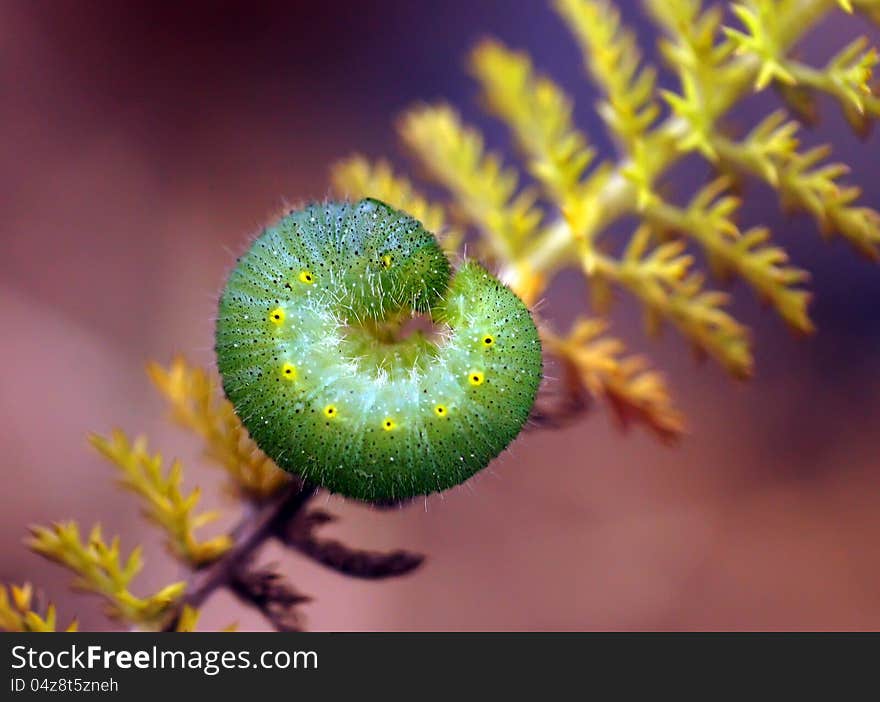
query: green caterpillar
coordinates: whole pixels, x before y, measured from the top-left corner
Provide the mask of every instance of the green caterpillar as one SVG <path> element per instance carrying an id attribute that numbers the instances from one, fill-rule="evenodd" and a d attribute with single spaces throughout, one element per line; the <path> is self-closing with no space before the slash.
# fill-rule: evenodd
<path id="1" fill-rule="evenodd" d="M 523 301 L 478 264 L 466 261 L 454 273 L 436 240 L 417 220 L 375 199 L 357 202 L 314 204 L 288 214 L 261 234 L 233 269 L 220 299 L 216 335 L 216 355 L 225 393 L 257 445 L 281 467 L 334 492 L 365 501 L 390 501 L 440 491 L 461 483 L 483 468 L 515 438 L 528 418 L 542 374 L 541 346 L 535 325 Z M 403 326 L 415 313 L 428 315 L 438 331 L 435 339 L 418 330 L 406 336 Z"/>

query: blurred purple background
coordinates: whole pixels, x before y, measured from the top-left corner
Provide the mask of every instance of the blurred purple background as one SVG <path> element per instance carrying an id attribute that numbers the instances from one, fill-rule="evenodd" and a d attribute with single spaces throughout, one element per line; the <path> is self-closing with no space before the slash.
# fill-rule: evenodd
<path id="1" fill-rule="evenodd" d="M 94 599 L 68 592 L 68 575 L 22 548 L 26 525 L 68 518 L 101 522 L 128 547 L 145 540 L 147 566 L 136 586 L 144 593 L 182 575 L 134 508 L 134 500 L 114 487 L 112 470 L 84 443 L 87 431 L 148 433 L 154 448 L 187 461 L 189 484 L 205 485 L 208 503 L 227 509 L 227 525 L 237 509 L 220 491 L 220 472 L 199 459 L 199 442 L 166 422 L 165 408 L 142 372 L 147 359 L 167 360 L 177 352 L 210 366 L 214 302 L 231 262 L 260 224 L 285 203 L 326 196 L 329 163 L 356 150 L 408 165 L 394 141 L 393 119 L 411 102 L 447 98 L 487 132 L 489 144 L 510 151 L 505 132 L 480 112 L 463 61 L 474 40 L 489 34 L 529 51 L 576 98 L 578 123 L 607 154 L 611 146 L 591 108 L 597 96 L 583 77 L 579 53 L 557 17 L 541 2 L 446 2 L 296 3 L 21 2 L 0 6 L 0 241 L 0 414 L 4 481 L 0 529 L 0 578 L 6 582 L 35 581 L 58 603 L 63 622 L 76 614 L 86 629 L 109 627 Z M 565 432 L 530 434 L 467 486 L 403 509 L 384 513 L 323 496 L 318 501 L 344 517 L 326 531 L 355 545 L 424 551 L 430 559 L 416 575 L 389 584 L 348 580 L 271 547 L 266 553 L 300 589 L 316 597 L 306 610 L 311 629 L 529 629 L 880 628 L 880 443 L 874 419 L 880 406 L 880 271 L 840 243 L 823 244 L 811 220 L 782 218 L 773 195 L 753 186 L 742 221 L 769 224 L 798 264 L 814 272 L 816 338 L 796 340 L 739 285 L 735 310 L 756 332 L 757 376 L 751 384 L 735 384 L 712 364 L 695 364 L 681 339 L 669 332 L 658 344 L 644 339 L 635 305 L 619 305 L 613 328 L 665 370 L 690 421 L 690 435 L 678 449 L 663 448 L 642 432 L 618 434 L 601 410 Z M 873 207 L 880 205 L 877 135 L 863 144 L 850 135 L 835 105 L 824 101 L 822 123 L 806 141 L 832 141 Z M 803 57 L 820 62 L 859 33 L 879 34 L 856 20 L 839 17 L 803 45 Z M 589 310 L 579 276 L 564 275 L 554 284 L 544 308 L 560 325 Z M 246 629 L 266 627 L 260 618 L 221 594 L 204 608 L 203 629 L 237 621 Z M 771 94 L 750 98 L 733 119 L 746 128 L 771 109 Z M 635 2 L 621 2 L 626 18 L 652 48 L 656 37 Z M 684 194 L 707 175 L 704 165 L 678 169 L 672 188 Z"/>

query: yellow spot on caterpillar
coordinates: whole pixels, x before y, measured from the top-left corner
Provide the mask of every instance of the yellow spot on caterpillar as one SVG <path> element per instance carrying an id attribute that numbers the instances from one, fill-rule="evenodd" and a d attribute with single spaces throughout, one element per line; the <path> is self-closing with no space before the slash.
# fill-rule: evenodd
<path id="1" fill-rule="evenodd" d="M 446 417 L 448 414 L 448 409 L 443 405 L 437 405 L 434 409 L 435 414 L 439 417 Z"/>
<path id="2" fill-rule="evenodd" d="M 384 431 L 392 431 L 397 428 L 397 423 L 391 418 L 387 418 L 383 420 L 382 427 Z"/>
<path id="3" fill-rule="evenodd" d="M 477 386 L 481 385 L 484 381 L 484 373 L 477 371 L 471 371 L 468 376 L 468 379 L 471 385 Z"/>
<path id="4" fill-rule="evenodd" d="M 312 285 L 315 281 L 315 277 L 310 271 L 304 270 L 299 273 L 299 281 L 305 284 Z"/>
<path id="5" fill-rule="evenodd" d="M 482 338 L 482 342 L 485 347 L 490 347 L 494 345 L 495 341 L 494 337 L 490 335 L 486 335 Z"/>
<path id="6" fill-rule="evenodd" d="M 382 267 L 388 269 L 392 267 L 393 261 L 393 257 L 389 254 L 384 254 L 381 259 L 381 263 Z"/>
<path id="7" fill-rule="evenodd" d="M 279 307 L 270 311 L 268 318 L 271 323 L 279 327 L 284 321 L 286 315 L 284 309 Z"/>
<path id="8" fill-rule="evenodd" d="M 295 380 L 297 376 L 297 371 L 295 366 L 288 362 L 289 363 L 284 363 L 281 370 L 281 374 L 284 379 L 291 381 Z"/>
<path id="9" fill-rule="evenodd" d="M 328 418 L 335 418 L 338 413 L 337 408 L 333 405 L 327 405 L 323 411 L 324 415 Z"/>

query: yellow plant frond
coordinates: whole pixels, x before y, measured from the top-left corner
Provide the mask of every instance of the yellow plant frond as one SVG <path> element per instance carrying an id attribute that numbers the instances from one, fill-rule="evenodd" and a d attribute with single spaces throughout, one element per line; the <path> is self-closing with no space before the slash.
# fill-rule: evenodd
<path id="1" fill-rule="evenodd" d="M 528 160 L 529 171 L 542 185 L 545 191 L 564 214 L 575 236 L 583 236 L 596 216 L 597 204 L 584 177 L 595 155 L 586 138 L 572 123 L 572 103 L 568 96 L 549 78 L 535 74 L 530 58 L 525 53 L 511 51 L 498 41 L 485 39 L 471 53 L 471 68 L 482 86 L 484 101 L 492 113 L 507 124 Z"/>
<path id="2" fill-rule="evenodd" d="M 167 368 L 155 362 L 148 364 L 147 371 L 154 384 L 170 403 L 176 421 L 199 435 L 205 441 L 206 455 L 224 468 L 232 479 L 236 488 L 249 498 L 261 500 L 272 495 L 288 482 L 290 476 L 280 469 L 251 440 L 229 402 L 219 395 L 215 381 L 205 370 L 190 365 L 184 358 L 176 357 Z"/>
<path id="3" fill-rule="evenodd" d="M 823 68 L 815 68 L 786 56 L 786 48 L 782 28 L 778 23 L 779 11 L 778 3 L 770 0 L 751 0 L 745 3 L 732 5 L 733 10 L 745 28 L 744 32 L 724 27 L 726 34 L 736 45 L 738 53 L 748 53 L 758 58 L 760 65 L 755 86 L 759 91 L 773 82 L 814 91 L 820 91 L 832 96 L 840 103 L 848 120 L 857 132 L 863 134 L 867 131 L 870 121 L 880 116 L 880 100 L 872 89 L 873 72 L 880 60 L 877 50 L 869 47 L 867 37 L 857 38 L 833 56 Z"/>
<path id="4" fill-rule="evenodd" d="M 845 47 L 829 61 L 824 72 L 828 79 L 828 91 L 835 95 L 843 105 L 847 105 L 861 113 L 869 113 L 874 117 L 880 116 L 880 101 L 872 90 L 872 80 L 874 76 L 874 70 L 880 61 L 877 48 L 868 46 L 868 39 L 864 36 L 856 39 Z"/>
<path id="5" fill-rule="evenodd" d="M 331 179 L 336 192 L 342 196 L 355 198 L 370 197 L 378 199 L 397 209 L 403 210 L 421 222 L 427 230 L 437 235 L 443 248 L 449 253 L 457 252 L 462 240 L 462 231 L 449 226 L 442 206 L 430 202 L 416 189 L 408 178 L 394 173 L 390 164 L 383 159 L 373 164 L 363 156 L 354 155 L 333 165 L 331 171 Z"/>
<path id="6" fill-rule="evenodd" d="M 400 122 L 400 134 L 405 144 L 418 158 L 429 174 L 453 193 L 464 217 L 485 232 L 496 255 L 512 260 L 524 241 L 534 234 L 542 218 L 541 213 L 534 204 L 534 193 L 527 192 L 517 195 L 519 180 L 514 170 L 503 167 L 499 155 L 485 152 L 483 136 L 474 128 L 465 126 L 451 106 L 420 106 L 404 114 Z"/>
<path id="7" fill-rule="evenodd" d="M 784 164 L 793 158 L 799 146 L 798 134 L 799 124 L 793 120 L 789 120 L 785 110 L 777 110 L 764 119 L 741 141 L 733 142 L 721 136 L 715 136 L 715 146 L 721 157 L 722 165 L 735 165 L 737 169 L 756 176 L 775 188 L 779 187 L 780 171 Z"/>
<path id="8" fill-rule="evenodd" d="M 649 226 L 643 225 L 634 234 L 622 259 L 618 260 L 605 256 L 598 256 L 590 262 L 592 273 L 599 281 L 606 280 L 623 287 L 640 300 L 645 308 L 648 333 L 658 333 L 664 320 L 671 322 L 701 355 L 708 355 L 719 363 L 732 375 L 739 378 L 748 378 L 752 375 L 753 361 L 748 330 L 738 323 L 724 308 L 730 300 L 723 292 L 705 289 L 703 275 L 691 272 L 693 258 L 685 253 L 685 244 L 680 241 L 670 241 L 651 247 L 654 236 Z"/>
<path id="9" fill-rule="evenodd" d="M 797 287 L 810 278 L 806 271 L 787 265 L 788 256 L 782 248 L 767 244 L 771 236 L 767 228 L 756 227 L 743 234 L 732 219 L 741 202 L 729 193 L 730 182 L 729 178 L 721 177 L 700 190 L 686 208 L 682 209 L 664 202 L 655 202 L 645 212 L 646 218 L 659 227 L 684 234 L 697 242 L 706 252 L 711 268 L 721 279 L 736 275 L 750 285 L 764 302 L 771 305 L 792 328 L 803 333 L 811 333 L 814 329 L 807 312 L 810 293 Z"/>
<path id="10" fill-rule="evenodd" d="M 0 630 L 8 632 L 56 632 L 57 621 L 56 608 L 52 603 L 47 604 L 43 616 L 36 611 L 32 602 L 34 598 L 34 591 L 30 582 L 20 586 L 10 585 L 7 590 L 6 586 L 0 584 Z M 78 630 L 78 622 L 74 619 L 64 631 L 69 632 L 74 632 Z"/>
<path id="11" fill-rule="evenodd" d="M 672 401 L 664 376 L 650 367 L 643 356 L 627 355 L 623 342 L 606 334 L 608 324 L 605 320 L 581 318 L 577 321 L 567 336 L 561 337 L 543 330 L 542 336 L 548 349 L 571 367 L 586 389 L 597 399 L 608 403 L 620 425 L 625 428 L 632 424 L 640 424 L 649 429 L 663 442 L 674 442 L 684 432 L 684 418 Z"/>
<path id="12" fill-rule="evenodd" d="M 675 134 L 678 149 L 683 152 L 697 150 L 710 161 L 716 160 L 712 137 L 716 130 L 716 122 L 727 106 L 723 100 L 724 92 L 716 90 L 719 84 L 736 81 L 736 69 L 729 60 L 734 50 L 734 43 L 728 39 L 722 39 L 721 29 L 723 13 L 719 6 L 703 9 L 701 0 L 649 0 L 648 8 L 666 33 L 659 46 L 667 64 L 679 75 L 680 91 L 661 90 L 660 94 L 671 108 L 673 114 L 687 126 Z"/>
<path id="13" fill-rule="evenodd" d="M 691 115 L 688 120 L 693 122 L 695 117 L 702 117 L 695 122 L 699 130 L 705 132 L 727 107 L 725 93 L 717 89 L 719 84 L 736 84 L 740 69 L 730 61 L 736 46 L 721 32 L 724 15 L 721 5 L 704 7 L 702 0 L 647 0 L 646 4 L 651 14 L 664 31 L 664 36 L 660 41 L 660 49 L 665 61 L 678 75 L 683 86 L 682 93 L 685 100 L 693 105 L 700 104 L 704 115 Z"/>
<path id="14" fill-rule="evenodd" d="M 839 103 L 847 120 L 858 135 L 863 137 L 867 136 L 874 121 L 880 117 L 880 99 L 877 88 L 874 82 L 876 66 L 880 63 L 880 56 L 876 48 L 869 47 L 867 37 L 861 37 L 854 40 L 831 59 L 823 69 L 817 69 L 796 61 L 790 61 L 790 69 L 796 80 L 797 87 L 807 94 L 821 92 L 830 95 Z"/>
<path id="15" fill-rule="evenodd" d="M 535 295 L 530 291 L 541 288 L 528 263 L 521 255 L 525 243 L 535 236 L 544 216 L 536 204 L 536 195 L 529 188 L 517 194 L 519 179 L 515 169 L 503 168 L 500 157 L 484 150 L 484 140 L 476 129 L 464 125 L 455 111 L 448 105 L 416 107 L 402 116 L 398 127 L 405 146 L 416 156 L 427 173 L 454 195 L 459 216 L 482 232 L 492 257 L 514 269 L 508 284 L 529 303 Z"/>
<path id="16" fill-rule="evenodd" d="M 178 632 L 194 632 L 199 619 L 200 613 L 198 609 L 192 607 L 188 604 L 185 604 L 180 612 L 175 630 Z"/>
<path id="17" fill-rule="evenodd" d="M 121 559 L 119 538 L 115 537 L 108 543 L 104 541 L 99 524 L 95 526 L 85 540 L 81 539 L 78 525 L 71 521 L 56 523 L 50 527 L 32 526 L 27 545 L 33 551 L 65 567 L 76 575 L 74 587 L 99 595 L 108 603 L 107 612 L 110 617 L 148 627 L 157 626 L 183 594 L 187 585 L 183 582 L 174 583 L 145 598 L 138 597 L 130 592 L 129 587 L 132 580 L 143 567 L 140 547 L 134 548 L 126 559 Z"/>
<path id="18" fill-rule="evenodd" d="M 754 56 L 761 64 L 755 80 L 755 90 L 762 90 L 775 80 L 790 84 L 796 83 L 796 79 L 789 69 L 785 58 L 786 46 L 779 22 L 781 15 L 776 0 L 746 0 L 740 3 L 732 3 L 730 8 L 742 25 L 742 30 L 727 27 L 723 28 L 724 32 L 735 45 L 737 54 L 748 54 Z"/>
<path id="19" fill-rule="evenodd" d="M 830 146 L 815 147 L 804 152 L 798 151 L 797 123 L 786 120 L 783 112 L 776 112 L 764 120 L 741 141 L 732 141 L 720 136 L 714 137 L 714 144 L 719 154 L 721 164 L 730 170 L 749 174 L 762 179 L 777 190 L 783 206 L 790 210 L 802 210 L 812 215 L 825 235 L 838 234 L 870 259 L 880 259 L 880 213 L 873 209 L 855 204 L 861 193 L 859 188 L 843 184 L 838 181 L 850 171 L 844 164 L 826 162 L 831 152 Z"/>
<path id="20" fill-rule="evenodd" d="M 660 108 L 656 98 L 656 83 L 657 73 L 653 66 L 643 65 L 641 53 L 633 33 L 622 24 L 619 12 L 609 0 L 556 0 L 555 8 L 572 32 L 582 51 L 585 66 L 605 96 L 598 106 L 599 113 L 619 142 L 627 158 L 620 173 L 636 187 L 638 195 L 637 207 L 642 207 L 653 198 L 654 183 L 662 168 L 655 152 L 646 142 L 646 136 L 660 116 Z"/>
<path id="21" fill-rule="evenodd" d="M 641 53 L 633 33 L 623 26 L 617 7 L 606 0 L 556 0 L 555 7 L 574 35 L 582 51 L 586 67 L 607 98 L 599 108 L 602 116 L 630 153 L 634 145 L 659 118 L 660 111 L 655 99 L 656 71 L 651 65 L 643 65 Z"/>
<path id="22" fill-rule="evenodd" d="M 861 188 L 839 184 L 839 179 L 850 172 L 845 164 L 824 162 L 830 154 L 830 147 L 820 146 L 795 155 L 781 172 L 780 181 L 780 193 L 784 205 L 789 208 L 805 210 L 814 216 L 825 235 L 839 234 L 858 250 L 871 259 L 880 259 L 880 213 L 873 209 L 855 204 L 861 194 Z"/>
<path id="23" fill-rule="evenodd" d="M 165 531 L 167 546 L 172 553 L 197 568 L 208 564 L 223 555 L 232 545 L 231 537 L 224 535 L 205 541 L 198 540 L 194 534 L 194 530 L 216 518 L 216 513 L 195 511 L 200 499 L 200 492 L 198 487 L 185 496 L 181 491 L 183 473 L 182 464 L 175 460 L 167 471 L 163 470 L 163 460 L 161 454 L 152 455 L 148 452 L 146 439 L 140 436 L 132 444 L 123 431 L 115 430 L 109 439 L 98 435 L 91 435 L 88 440 L 96 449 L 121 471 L 120 483 L 141 498 L 145 505 L 145 515 Z"/>

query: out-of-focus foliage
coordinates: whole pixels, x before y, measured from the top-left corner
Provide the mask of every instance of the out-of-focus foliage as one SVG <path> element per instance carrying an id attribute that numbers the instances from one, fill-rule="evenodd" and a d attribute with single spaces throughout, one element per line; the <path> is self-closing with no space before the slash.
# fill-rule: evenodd
<path id="1" fill-rule="evenodd" d="M 183 358 L 177 358 L 166 368 L 157 363 L 148 364 L 148 373 L 154 384 L 169 402 L 175 420 L 204 439 L 206 456 L 224 468 L 230 477 L 233 490 L 250 499 L 263 500 L 275 493 L 290 480 L 288 474 L 280 470 L 251 440 L 229 402 L 219 393 L 215 379 L 204 370 L 190 365 Z"/>
<path id="2" fill-rule="evenodd" d="M 675 440 L 683 429 L 683 418 L 673 405 L 662 376 L 650 369 L 644 356 L 627 355 L 623 342 L 606 334 L 607 324 L 604 320 L 583 318 L 577 321 L 567 336 L 558 336 L 545 327 L 543 341 L 546 347 L 568 365 L 593 396 L 607 399 L 621 425 L 626 426 L 632 422 L 643 422 L 664 442 Z"/>
<path id="3" fill-rule="evenodd" d="M 230 537 L 224 535 L 205 541 L 199 541 L 193 533 L 196 529 L 215 520 L 219 515 L 215 512 L 195 512 L 200 496 L 200 491 L 197 487 L 185 496 L 181 491 L 183 467 L 180 461 L 174 461 L 167 471 L 163 471 L 163 460 L 161 454 L 149 455 L 146 439 L 140 436 L 132 444 L 123 431 L 116 430 L 109 439 L 96 435 L 90 436 L 90 441 L 95 448 L 119 468 L 121 474 L 120 483 L 140 497 L 145 505 L 144 514 L 167 533 L 166 542 L 172 553 L 198 568 L 215 560 L 230 548 L 232 544 Z"/>
<path id="4" fill-rule="evenodd" d="M 148 628 L 155 628 L 161 624 L 169 610 L 184 593 L 186 583 L 178 582 L 167 585 L 152 595 L 140 597 L 132 593 L 129 588 L 132 580 L 144 568 L 140 547 L 136 547 L 123 559 L 118 536 L 107 543 L 104 539 L 99 525 L 94 526 L 85 540 L 81 538 L 78 524 L 72 522 L 56 523 L 49 527 L 33 526 L 28 544 L 33 551 L 65 567 L 76 575 L 73 587 L 101 596 L 106 602 L 106 612 L 112 618 L 133 623 Z"/>
<path id="5" fill-rule="evenodd" d="M 0 629 L 11 632 L 56 632 L 56 607 L 50 603 L 46 607 L 43 616 L 33 609 L 34 591 L 31 583 L 27 583 L 22 586 L 11 585 L 8 589 L 0 584 Z M 77 631 L 78 627 L 77 621 L 73 620 L 65 630 L 69 632 Z"/>
<path id="6" fill-rule="evenodd" d="M 810 214 L 825 236 L 837 235 L 872 260 L 880 255 L 880 214 L 859 202 L 860 188 L 846 183 L 847 167 L 830 159 L 830 146 L 802 147 L 798 122 L 816 120 L 818 95 L 827 94 L 838 103 L 857 135 L 865 136 L 880 112 L 873 72 L 880 58 L 866 37 L 856 37 L 822 65 L 814 66 L 793 55 L 798 42 L 834 12 L 856 13 L 880 25 L 880 0 L 747 0 L 710 4 L 695 0 L 644 0 L 643 7 L 660 28 L 659 58 L 678 80 L 675 89 L 659 89 L 659 70 L 622 18 L 633 6 L 604 0 L 553 0 L 554 7 L 582 53 L 586 74 L 599 92 L 598 111 L 617 147 L 615 154 L 601 155 L 573 120 L 573 101 L 566 90 L 541 72 L 527 53 L 491 38 L 480 41 L 470 55 L 470 70 L 480 86 L 483 106 L 507 126 L 521 156 L 527 178 L 500 154 L 486 151 L 483 136 L 448 104 L 417 105 L 405 113 L 398 122 L 401 140 L 418 162 L 419 170 L 448 191 L 450 200 L 430 205 L 430 222 L 458 224 L 470 237 L 470 248 L 489 261 L 529 305 L 540 300 L 559 271 L 577 267 L 586 278 L 596 319 L 583 320 L 567 335 L 558 335 L 546 320 L 540 320 L 546 349 L 573 370 L 582 387 L 631 421 L 639 421 L 667 440 L 684 427 L 662 376 L 622 353 L 619 341 L 604 336 L 616 289 L 632 295 L 644 306 L 647 331 L 656 332 L 666 323 L 679 331 L 698 353 L 714 359 L 733 376 L 747 379 L 753 372 L 752 336 L 729 310 L 730 293 L 719 288 L 738 278 L 797 334 L 815 331 L 809 312 L 808 273 L 794 264 L 766 226 L 740 224 L 739 180 L 748 176 L 775 190 L 784 209 Z M 392 204 L 405 208 L 415 187 L 400 175 L 392 177 L 386 161 L 374 166 L 359 155 L 334 166 L 334 185 L 341 195 L 352 197 L 384 193 Z M 773 86 L 787 109 L 773 109 L 741 137 L 734 138 L 723 117 L 748 94 Z M 694 193 L 678 192 L 666 173 L 685 157 L 705 159 L 719 176 Z M 621 241 L 620 219 L 637 217 L 639 224 Z M 427 213 L 423 199 L 416 198 L 412 206 Z"/>

